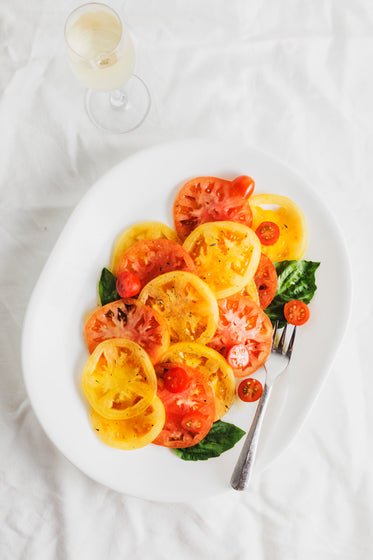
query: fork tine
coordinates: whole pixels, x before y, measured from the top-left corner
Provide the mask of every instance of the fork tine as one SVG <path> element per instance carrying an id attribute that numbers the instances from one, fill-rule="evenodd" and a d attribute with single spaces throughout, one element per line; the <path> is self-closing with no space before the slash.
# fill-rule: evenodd
<path id="1" fill-rule="evenodd" d="M 276 336 L 279 322 L 280 321 L 276 320 L 275 323 L 273 332 L 272 341 L 271 351 L 275 350 L 274 349 Z"/>
<path id="2" fill-rule="evenodd" d="M 285 341 L 286 336 L 287 324 L 287 322 L 284 327 L 282 332 L 281 337 L 277 346 L 276 351 L 282 353 L 283 353 Z"/>
<path id="3" fill-rule="evenodd" d="M 289 359 L 290 360 L 292 354 L 294 343 L 296 332 L 296 326 L 294 326 L 290 341 L 288 347 L 286 354 L 286 355 Z"/>

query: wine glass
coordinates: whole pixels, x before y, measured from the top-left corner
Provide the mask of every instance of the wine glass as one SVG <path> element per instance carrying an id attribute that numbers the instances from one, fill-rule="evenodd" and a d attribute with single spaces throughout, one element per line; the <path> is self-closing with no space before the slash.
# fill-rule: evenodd
<path id="1" fill-rule="evenodd" d="M 150 108 L 150 96 L 148 88 L 142 79 L 133 73 L 136 59 L 135 51 L 131 37 L 128 31 L 124 26 L 118 14 L 110 7 L 104 4 L 95 2 L 85 4 L 77 8 L 68 16 L 65 26 L 65 38 L 69 63 L 74 73 L 88 88 L 85 101 L 87 111 L 90 118 L 99 128 L 112 132 L 121 133 L 128 132 L 138 127 L 145 120 Z"/>

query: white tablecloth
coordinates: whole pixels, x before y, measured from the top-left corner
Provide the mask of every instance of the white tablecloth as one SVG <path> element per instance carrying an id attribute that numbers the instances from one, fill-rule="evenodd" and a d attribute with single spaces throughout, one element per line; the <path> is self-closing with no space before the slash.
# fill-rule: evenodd
<path id="1" fill-rule="evenodd" d="M 284 560 L 367 560 L 373 557 L 371 531 L 373 519 L 372 438 L 373 385 L 369 351 L 372 334 L 372 195 L 373 6 L 369 0 L 329 0 L 309 2 L 298 0 L 204 0 L 112 1 L 130 28 L 137 49 L 137 72 L 146 80 L 152 95 L 152 109 L 145 123 L 135 132 L 119 136 L 102 133 L 91 124 L 83 109 L 84 89 L 70 72 L 64 52 L 63 26 L 65 18 L 77 2 L 33 0 L 2 0 L 0 7 L 0 192 L 0 369 L 0 559 L 41 559 L 170 558 Z M 91 185 L 112 166 L 142 148 L 166 141 L 191 137 L 209 137 L 253 145 L 283 161 L 309 181 L 330 206 L 343 229 L 351 259 L 354 284 L 353 309 L 348 330 L 323 389 L 303 427 L 286 451 L 252 483 L 246 493 L 230 493 L 194 504 L 158 504 L 118 494 L 87 478 L 62 456 L 42 431 L 28 400 L 22 376 L 20 349 L 23 317 L 32 289 L 71 211 Z"/>

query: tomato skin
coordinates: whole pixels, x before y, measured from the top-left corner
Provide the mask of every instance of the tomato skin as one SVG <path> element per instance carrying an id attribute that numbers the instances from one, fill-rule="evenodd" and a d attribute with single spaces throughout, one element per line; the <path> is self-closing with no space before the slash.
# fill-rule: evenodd
<path id="1" fill-rule="evenodd" d="M 251 227 L 252 221 L 252 212 L 249 202 L 249 197 L 254 189 L 254 181 L 250 177 L 240 176 L 233 181 L 212 177 L 197 177 L 185 183 L 179 192 L 175 201 L 173 210 L 175 227 L 177 233 L 181 240 L 185 240 L 195 228 L 203 223 L 215 221 L 234 221 Z"/>
<path id="2" fill-rule="evenodd" d="M 280 235 L 280 231 L 279 227 L 276 223 L 269 221 L 264 221 L 256 228 L 255 232 L 258 236 L 262 245 L 268 246 L 273 245 L 278 241 Z"/>
<path id="3" fill-rule="evenodd" d="M 286 321 L 290 324 L 298 326 L 305 324 L 308 320 L 310 316 L 310 312 L 308 306 L 304 302 L 297 300 L 293 300 L 285 304 L 284 309 L 284 314 Z"/>
<path id="4" fill-rule="evenodd" d="M 130 272 L 125 270 L 125 271 L 121 272 L 117 278 L 116 287 L 118 293 L 121 298 L 132 297 L 138 294 L 141 288 L 141 283 L 139 278 L 134 274 Z"/>
<path id="5" fill-rule="evenodd" d="M 259 399 L 262 395 L 263 391 L 263 387 L 259 380 L 253 378 L 243 379 L 238 388 L 238 395 L 241 400 L 245 402 L 254 402 Z"/>
<path id="6" fill-rule="evenodd" d="M 273 331 L 271 321 L 261 308 L 247 296 L 235 295 L 224 299 L 218 300 L 219 312 L 219 322 L 214 337 L 207 345 L 216 350 L 226 357 L 229 350 L 233 345 L 240 344 L 245 345 L 249 353 L 249 362 L 247 366 L 241 369 L 232 367 L 235 377 L 245 377 L 252 374 L 263 365 L 269 354 L 271 349 Z"/>
<path id="7" fill-rule="evenodd" d="M 169 391 L 173 393 L 178 393 L 184 390 L 188 382 L 188 377 L 186 372 L 183 368 L 179 366 L 178 367 L 174 367 L 169 369 L 165 374 L 163 379 L 165 388 Z"/>
<path id="8" fill-rule="evenodd" d="M 159 363 L 155 367 L 158 382 L 157 395 L 164 404 L 166 417 L 164 427 L 153 443 L 162 446 L 174 448 L 185 448 L 196 444 L 203 439 L 210 429 L 215 418 L 215 398 L 211 383 L 197 370 L 189 366 L 183 365 L 188 378 L 187 384 L 182 392 L 175 393 L 171 392 L 165 387 L 164 378 L 169 370 L 176 367 L 180 367 L 180 364 L 172 363 Z"/>
<path id="9" fill-rule="evenodd" d="M 119 262 L 118 269 L 118 275 L 125 270 L 130 271 L 138 277 L 141 283 L 141 289 L 150 281 L 160 275 L 169 272 L 178 270 L 196 274 L 196 268 L 192 259 L 185 249 L 176 242 L 166 239 L 156 239 L 154 240 L 144 240 L 140 241 L 128 249 L 122 256 Z"/>
<path id="10" fill-rule="evenodd" d="M 271 260 L 262 252 L 258 267 L 254 276 L 254 280 L 259 296 L 259 303 L 261 308 L 264 309 L 270 304 L 275 296 L 277 288 L 277 274 L 276 269 Z"/>
<path id="11" fill-rule="evenodd" d="M 232 346 L 229 350 L 227 354 L 227 360 L 229 364 L 232 368 L 237 369 L 241 369 L 247 366 L 249 362 L 249 352 L 244 344 L 237 344 Z"/>
<path id="12" fill-rule="evenodd" d="M 170 340 L 170 336 L 168 326 L 166 320 L 155 310 L 145 305 L 137 299 L 131 298 L 125 298 L 109 303 L 97 309 L 88 319 L 85 325 L 84 334 L 87 346 L 90 353 L 94 351 L 98 344 L 107 339 L 126 338 L 135 342 L 145 349 L 153 363 L 156 363 L 162 354 L 167 350 Z"/>

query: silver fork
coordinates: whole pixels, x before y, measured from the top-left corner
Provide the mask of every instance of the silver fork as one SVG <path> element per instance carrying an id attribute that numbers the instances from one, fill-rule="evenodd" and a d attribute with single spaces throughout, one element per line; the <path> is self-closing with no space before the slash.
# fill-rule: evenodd
<path id="1" fill-rule="evenodd" d="M 266 379 L 262 395 L 257 408 L 256 413 L 237 462 L 231 478 L 231 486 L 236 490 L 244 490 L 248 485 L 252 472 L 261 428 L 265 412 L 274 383 L 278 376 L 285 371 L 290 361 L 293 349 L 296 331 L 296 327 L 294 327 L 291 334 L 289 343 L 286 346 L 287 330 L 288 325 L 286 324 L 282 331 L 281 336 L 277 337 L 278 329 L 278 321 L 276 321 L 272 340 L 271 356 L 265 365 L 266 372 Z"/>

